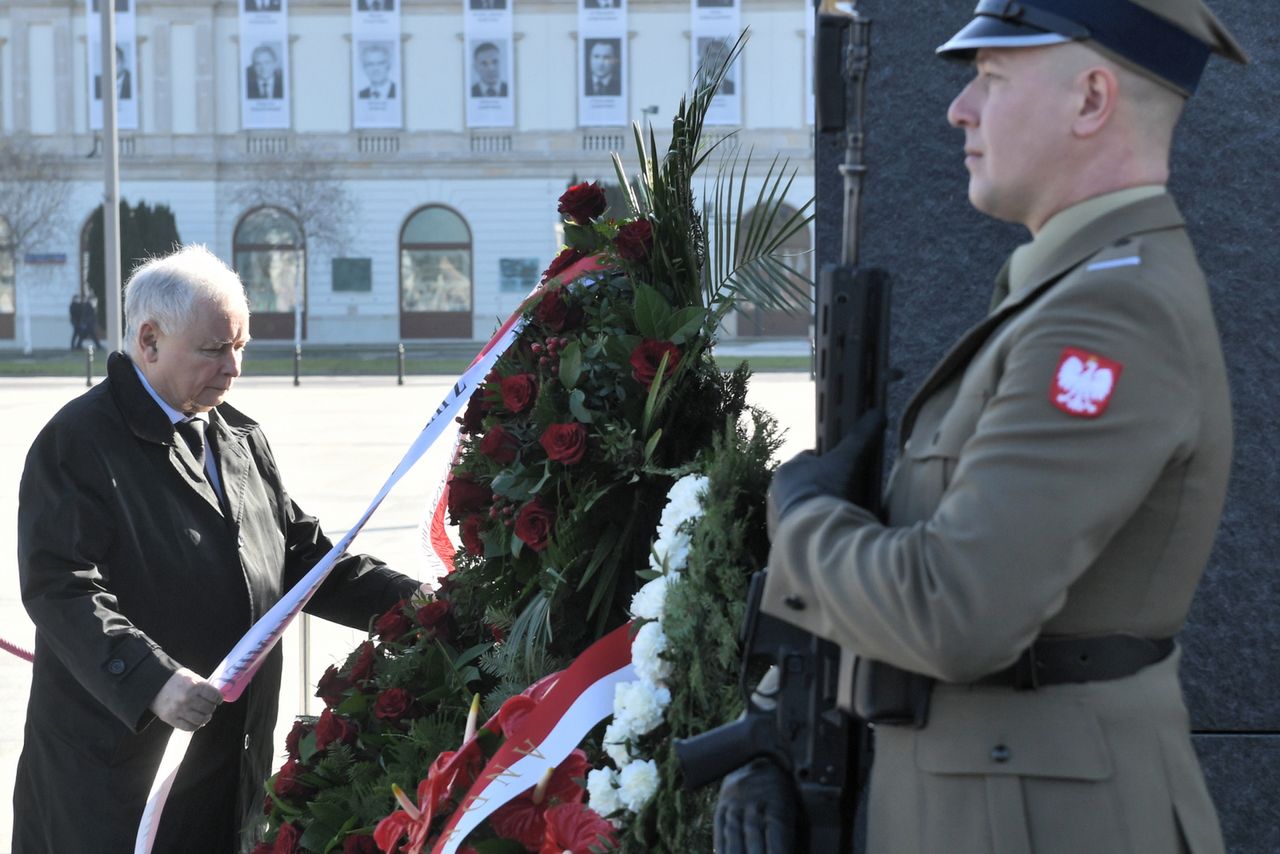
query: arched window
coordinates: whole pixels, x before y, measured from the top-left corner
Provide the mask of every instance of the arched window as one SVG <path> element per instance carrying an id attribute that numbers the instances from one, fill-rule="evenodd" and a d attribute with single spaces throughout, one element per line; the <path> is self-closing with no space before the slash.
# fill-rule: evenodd
<path id="1" fill-rule="evenodd" d="M 464 219 L 453 210 L 439 205 L 427 205 L 413 212 L 405 222 L 400 235 L 400 332 L 401 338 L 470 338 L 472 334 L 472 316 L 473 298 L 471 233 Z"/>
<path id="2" fill-rule="evenodd" d="M 16 261 L 11 230 L 7 222 L 0 217 L 0 339 L 13 339 L 15 335 L 16 290 L 15 275 Z"/>
<path id="3" fill-rule="evenodd" d="M 813 318 L 811 311 L 792 314 L 782 311 L 768 310 L 750 303 L 744 303 L 740 308 L 737 321 L 738 335 L 744 337 L 807 337 Z M 787 265 L 807 277 L 813 278 L 813 258 L 809 225 L 793 234 L 779 248 L 778 253 Z M 784 204 L 779 206 L 774 218 L 774 229 L 789 221 L 797 211 L 793 208 Z M 754 209 L 747 214 L 745 228 L 749 228 L 755 214 Z"/>
<path id="4" fill-rule="evenodd" d="M 295 305 L 302 304 L 302 338 L 306 337 L 306 311 L 305 238 L 300 224 L 291 214 L 280 208 L 265 206 L 250 210 L 241 218 L 235 230 L 233 241 L 234 266 L 246 288 L 252 316 L 251 327 L 253 337 L 261 339 L 287 339 L 293 337 Z"/>

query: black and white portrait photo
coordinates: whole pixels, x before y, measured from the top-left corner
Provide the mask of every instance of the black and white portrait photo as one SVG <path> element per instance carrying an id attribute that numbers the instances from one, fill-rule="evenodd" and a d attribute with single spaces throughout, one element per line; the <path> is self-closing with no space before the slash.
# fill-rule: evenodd
<path id="1" fill-rule="evenodd" d="M 115 53 L 116 70 L 115 74 L 116 84 L 116 96 L 119 101 L 127 100 L 133 98 L 133 78 L 131 58 L 122 44 L 116 44 Z M 101 84 L 101 72 L 95 74 L 93 79 L 94 99 L 100 101 L 102 97 Z M 102 60 L 98 60 L 99 65 Z"/>
<path id="2" fill-rule="evenodd" d="M 695 5 L 700 8 L 715 8 L 732 7 L 734 4 L 734 0 L 695 0 Z"/>
<path id="3" fill-rule="evenodd" d="M 365 84 L 357 93 L 357 98 L 377 100 L 393 99 L 397 97 L 396 83 L 393 78 L 393 46 L 391 42 L 381 41 L 365 41 L 358 44 L 358 53 Z"/>
<path id="4" fill-rule="evenodd" d="M 281 0 L 243 0 L 244 12 L 277 12 L 281 11 Z"/>
<path id="5" fill-rule="evenodd" d="M 395 7 L 395 0 L 357 0 L 357 11 L 394 11 Z"/>
<path id="6" fill-rule="evenodd" d="M 272 99 L 280 99 L 284 97 L 283 71 L 280 63 L 281 51 L 279 42 L 262 42 L 253 49 L 251 61 L 245 72 L 246 90 L 246 98 L 251 100 Z"/>
<path id="7" fill-rule="evenodd" d="M 504 98 L 509 96 L 508 78 L 505 59 L 508 51 L 508 43 L 500 38 L 499 39 L 473 40 L 471 44 L 471 77 L 470 96 L 474 98 L 486 97 L 491 98 Z"/>
<path id="8" fill-rule="evenodd" d="M 697 37 L 697 74 L 700 85 L 708 80 L 727 59 L 731 49 L 729 39 L 713 37 Z M 728 69 L 715 95 L 733 96 L 736 91 L 736 79 L 737 66 L 735 65 Z"/>
<path id="9" fill-rule="evenodd" d="M 115 0 L 114 4 L 114 8 L 117 13 L 125 13 L 130 11 L 130 0 Z M 98 13 L 100 9 L 99 0 L 92 0 L 91 7 L 92 13 Z"/>
<path id="10" fill-rule="evenodd" d="M 606 9 L 621 8 L 623 4 L 623 0 L 583 0 L 583 9 Z"/>
<path id="11" fill-rule="evenodd" d="M 583 94 L 587 96 L 618 96 L 622 94 L 621 71 L 621 38 L 585 38 L 583 42 L 584 59 Z"/>
<path id="12" fill-rule="evenodd" d="M 471 10 L 500 10 L 508 8 L 506 0 L 468 0 L 468 5 Z"/>

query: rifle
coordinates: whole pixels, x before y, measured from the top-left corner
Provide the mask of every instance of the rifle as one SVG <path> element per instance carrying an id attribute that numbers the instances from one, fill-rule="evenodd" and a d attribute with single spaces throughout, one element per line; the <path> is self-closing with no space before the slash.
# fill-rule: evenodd
<path id="1" fill-rule="evenodd" d="M 740 720 L 675 743 L 686 786 L 693 789 L 714 781 L 757 757 L 769 757 L 792 776 L 800 797 L 801 818 L 796 850 L 827 854 L 852 851 L 854 813 L 870 761 L 869 729 L 866 724 L 837 708 L 841 679 L 854 677 L 841 671 L 841 648 L 794 625 L 759 611 L 766 571 L 760 571 L 751 580 L 742 640 L 744 653 L 739 682 L 748 710 Z M 866 167 L 863 161 L 866 76 L 870 57 L 870 21 L 858 14 L 826 14 L 825 2 L 818 16 L 815 68 L 819 131 L 842 131 L 845 136 L 845 162 L 839 167 L 844 181 L 844 214 L 841 263 L 824 267 L 818 281 L 815 330 L 815 374 L 819 453 L 834 446 L 865 412 L 886 407 L 889 330 L 889 278 L 883 270 L 858 268 L 861 189 Z M 849 485 L 848 498 L 881 517 L 882 436 L 870 453 L 875 462 L 860 481 Z M 772 665 L 777 687 L 763 696 L 773 700 L 772 709 L 753 703 L 749 673 L 758 672 L 762 663 Z M 827 67 L 843 70 L 834 81 L 816 72 Z"/>

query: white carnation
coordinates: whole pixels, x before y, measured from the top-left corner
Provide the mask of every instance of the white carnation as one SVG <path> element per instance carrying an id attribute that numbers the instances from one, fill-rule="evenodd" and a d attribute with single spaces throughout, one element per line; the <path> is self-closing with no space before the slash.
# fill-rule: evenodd
<path id="1" fill-rule="evenodd" d="M 659 783 L 659 778 L 656 761 L 650 760 L 632 762 L 624 767 L 619 774 L 619 793 L 622 804 L 631 812 L 639 812 L 655 794 Z"/>
<path id="2" fill-rule="evenodd" d="M 660 527 L 658 539 L 654 543 L 651 551 L 649 563 L 652 570 L 662 573 L 677 572 L 686 567 L 691 541 L 690 534 L 679 530 L 664 532 Z"/>
<path id="3" fill-rule="evenodd" d="M 660 523 L 662 527 L 677 527 L 686 520 L 703 515 L 700 494 L 705 491 L 708 481 L 706 477 L 698 475 L 689 475 L 675 482 L 668 494 L 668 503 L 663 512 Z"/>
<path id="4" fill-rule="evenodd" d="M 657 683 L 665 680 L 670 675 L 671 663 L 661 656 L 668 646 L 667 637 L 658 623 L 652 622 L 643 625 L 632 642 L 632 661 L 637 675 L 644 681 L 651 683 Z"/>
<path id="5" fill-rule="evenodd" d="M 652 731 L 663 723 L 663 712 L 671 700 L 670 691 L 664 686 L 640 682 L 618 684 L 615 690 L 614 708 L 615 712 L 614 724 L 626 727 L 624 731 L 635 737 Z"/>
<path id="6" fill-rule="evenodd" d="M 628 721 L 616 717 L 608 726 L 603 737 L 603 748 L 613 762 L 620 767 L 624 767 L 633 760 L 628 745 L 630 734 Z"/>
<path id="7" fill-rule="evenodd" d="M 592 808 L 602 816 L 607 816 L 621 809 L 623 804 L 620 798 L 617 786 L 617 772 L 610 768 L 603 768 L 590 770 L 587 777 L 587 787 L 589 802 Z"/>
<path id="8" fill-rule="evenodd" d="M 630 610 L 633 617 L 641 619 L 660 620 L 664 612 L 666 595 L 670 577 L 663 575 L 648 582 L 639 589 L 633 597 Z"/>

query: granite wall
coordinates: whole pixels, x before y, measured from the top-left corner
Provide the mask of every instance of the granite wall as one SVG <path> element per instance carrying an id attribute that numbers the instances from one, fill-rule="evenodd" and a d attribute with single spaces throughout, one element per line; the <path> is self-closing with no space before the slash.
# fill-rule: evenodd
<path id="1" fill-rule="evenodd" d="M 1231 854 L 1280 853 L 1280 577 L 1275 568 L 1280 549 L 1280 480 L 1277 476 L 1280 406 L 1277 324 L 1280 320 L 1280 72 L 1280 35 L 1273 0 L 1210 0 L 1216 13 L 1252 56 L 1253 64 L 1244 68 L 1214 57 L 1182 123 L 1174 152 L 1171 187 L 1183 210 L 1209 279 L 1230 373 L 1237 434 L 1230 494 L 1214 554 L 1182 637 L 1184 681 L 1195 737 Z M 893 417 L 947 345 L 985 313 L 992 280 L 1011 248 L 1029 238 L 1024 229 L 990 221 L 968 206 L 961 133 L 946 125 L 946 107 L 971 73 L 968 68 L 936 59 L 932 51 L 969 18 L 974 0 L 860 0 L 859 9 L 874 20 L 863 231 L 863 263 L 887 268 L 894 274 L 892 360 L 905 376 L 892 385 Z M 841 184 L 835 165 L 843 159 L 842 139 L 825 133 L 817 139 L 818 263 L 836 260 L 840 241 Z"/>

